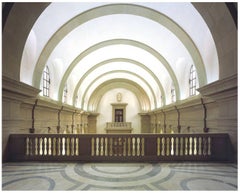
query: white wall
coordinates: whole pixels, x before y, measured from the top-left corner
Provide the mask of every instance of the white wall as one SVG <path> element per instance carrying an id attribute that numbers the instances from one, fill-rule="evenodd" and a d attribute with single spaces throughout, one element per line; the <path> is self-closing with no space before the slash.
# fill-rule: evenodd
<path id="1" fill-rule="evenodd" d="M 134 93 L 128 90 L 121 88 L 117 88 L 109 91 L 104 94 L 98 106 L 98 110 L 99 115 L 97 118 L 97 133 L 106 133 L 105 129 L 106 125 L 106 122 L 112 122 L 112 107 L 111 103 L 117 103 L 117 101 L 116 97 L 119 92 L 122 94 L 122 99 L 121 103 L 129 103 L 126 107 L 126 122 L 132 122 L 133 133 L 140 133 L 141 129 L 140 121 L 140 117 L 138 114 L 140 111 L 140 107 L 137 98 Z"/>

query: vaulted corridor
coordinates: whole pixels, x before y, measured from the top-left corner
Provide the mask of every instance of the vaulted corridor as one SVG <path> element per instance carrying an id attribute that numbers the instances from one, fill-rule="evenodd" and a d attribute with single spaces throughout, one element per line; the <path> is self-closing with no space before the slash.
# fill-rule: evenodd
<path id="1" fill-rule="evenodd" d="M 130 2 L 125 3 L 107 2 L 90 2 L 2 2 L 2 164 L 3 190 L 20 190 L 24 189 L 49 190 L 237 190 L 238 129 L 238 2 Z M 76 161 L 70 163 L 63 161 Z"/>

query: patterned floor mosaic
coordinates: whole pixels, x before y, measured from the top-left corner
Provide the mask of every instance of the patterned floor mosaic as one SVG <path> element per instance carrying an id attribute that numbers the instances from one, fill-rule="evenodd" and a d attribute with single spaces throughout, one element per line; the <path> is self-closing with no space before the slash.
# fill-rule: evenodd
<path id="1" fill-rule="evenodd" d="M 237 190 L 237 164 L 205 163 L 159 163 L 155 164 L 141 163 L 67 163 L 50 163 L 28 162 L 24 162 L 22 163 L 4 163 L 2 166 L 2 190 L 86 190 L 135 190 L 139 191 L 144 190 Z"/>

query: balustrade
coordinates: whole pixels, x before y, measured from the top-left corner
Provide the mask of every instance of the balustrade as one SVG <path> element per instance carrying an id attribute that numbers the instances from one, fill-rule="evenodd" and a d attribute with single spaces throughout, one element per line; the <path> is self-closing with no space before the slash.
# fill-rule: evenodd
<path id="1" fill-rule="evenodd" d="M 74 134 L 11 134 L 9 141 L 9 158 L 11 161 L 44 160 L 52 161 L 56 160 L 61 161 L 61 160 L 98 161 L 163 161 L 190 160 L 201 161 L 203 160 L 226 161 L 230 159 L 232 150 L 228 134 L 97 134 L 84 134 L 80 135 Z"/>
<path id="2" fill-rule="evenodd" d="M 118 134 L 127 133 L 131 133 L 132 129 L 131 126 L 131 122 L 107 122 L 106 125 L 106 132 L 109 133 L 120 133 Z"/>
<path id="3" fill-rule="evenodd" d="M 91 151 L 91 155 L 94 156 L 140 156 L 144 156 L 144 138 L 142 137 L 129 137 L 125 136 L 117 137 L 119 136 L 112 137 L 108 137 L 104 136 L 106 137 L 92 137 Z"/>
<path id="4" fill-rule="evenodd" d="M 211 144 L 212 137 L 208 136 L 189 136 L 181 137 L 181 135 L 179 136 L 167 136 L 158 137 L 157 140 L 157 155 L 160 156 L 189 156 L 187 155 L 194 156 L 210 156 L 211 154 Z"/>
<path id="5" fill-rule="evenodd" d="M 114 128 L 118 127 L 127 128 L 131 128 L 131 122 L 107 122 L 107 128 Z"/>
<path id="6" fill-rule="evenodd" d="M 76 137 L 61 137 L 61 135 L 54 137 L 50 137 L 46 136 L 44 137 L 38 136 L 38 137 L 29 135 L 31 136 L 26 136 L 26 155 L 29 156 L 77 156 L 79 155 L 79 151 L 78 146 L 79 138 L 75 136 Z"/>

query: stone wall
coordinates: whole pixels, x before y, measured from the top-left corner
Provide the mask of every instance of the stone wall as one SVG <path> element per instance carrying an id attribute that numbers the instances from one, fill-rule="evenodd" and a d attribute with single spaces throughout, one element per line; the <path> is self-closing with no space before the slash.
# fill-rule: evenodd
<path id="1" fill-rule="evenodd" d="M 24 133 L 28 133 L 32 132 L 37 133 L 58 133 L 57 126 L 61 126 L 60 127 L 59 133 L 84 133 L 88 132 L 88 117 L 89 113 L 87 113 L 79 109 L 45 98 L 38 96 L 40 90 L 20 82 L 11 79 L 7 77 L 3 76 L 2 81 L 3 81 L 2 96 L 2 144 L 3 162 L 7 157 L 7 145 L 8 139 L 10 134 Z"/>
<path id="2" fill-rule="evenodd" d="M 178 101 L 174 104 L 166 106 L 148 113 L 139 113 L 141 120 L 141 133 L 201 133 L 205 132 L 218 133 L 228 133 L 230 137 L 237 156 L 237 76 L 233 76 L 225 79 L 220 80 L 199 89 L 200 95 L 182 101 Z M 34 133 L 57 133 L 60 125 L 59 133 L 96 133 L 97 118 L 98 114 L 91 114 L 67 105 L 43 98 L 38 96 L 39 90 L 27 85 L 8 78 L 3 76 L 2 122 L 2 139 L 3 161 L 7 155 L 6 149 L 8 138 L 11 133 L 30 133 L 30 128 L 34 128 Z"/>
<path id="3" fill-rule="evenodd" d="M 150 117 L 150 124 L 149 133 L 201 133 L 205 132 L 216 133 L 228 133 L 235 151 L 235 155 L 237 155 L 237 110 L 237 75 L 234 75 L 227 78 L 217 81 L 198 89 L 201 94 L 197 96 L 189 98 L 185 100 L 176 102 L 175 104 L 169 105 L 151 112 L 149 113 Z"/>
<path id="4" fill-rule="evenodd" d="M 204 104 L 207 110 L 206 117 L 206 127 L 213 129 L 216 129 L 213 121 L 217 118 L 217 114 L 212 114 L 213 111 L 216 111 L 217 107 L 215 102 L 211 100 L 205 98 L 201 98 L 201 94 L 200 96 L 190 98 L 187 100 L 177 102 L 175 105 L 169 105 L 160 109 L 154 111 L 150 113 L 151 119 L 151 131 L 155 131 L 157 133 L 202 133 L 205 126 L 204 123 Z"/>
<path id="5" fill-rule="evenodd" d="M 229 134 L 232 143 L 235 151 L 235 155 L 237 156 L 237 150 L 238 144 L 237 140 L 238 132 L 238 107 L 238 78 L 237 74 L 235 74 L 224 79 L 214 82 L 199 89 L 199 90 L 202 95 L 215 101 L 218 108 L 218 110 L 215 108 L 212 109 L 212 113 L 209 115 L 215 118 L 211 121 L 211 124 L 215 126 L 214 128 L 209 131 L 220 133 L 224 132 Z"/>

